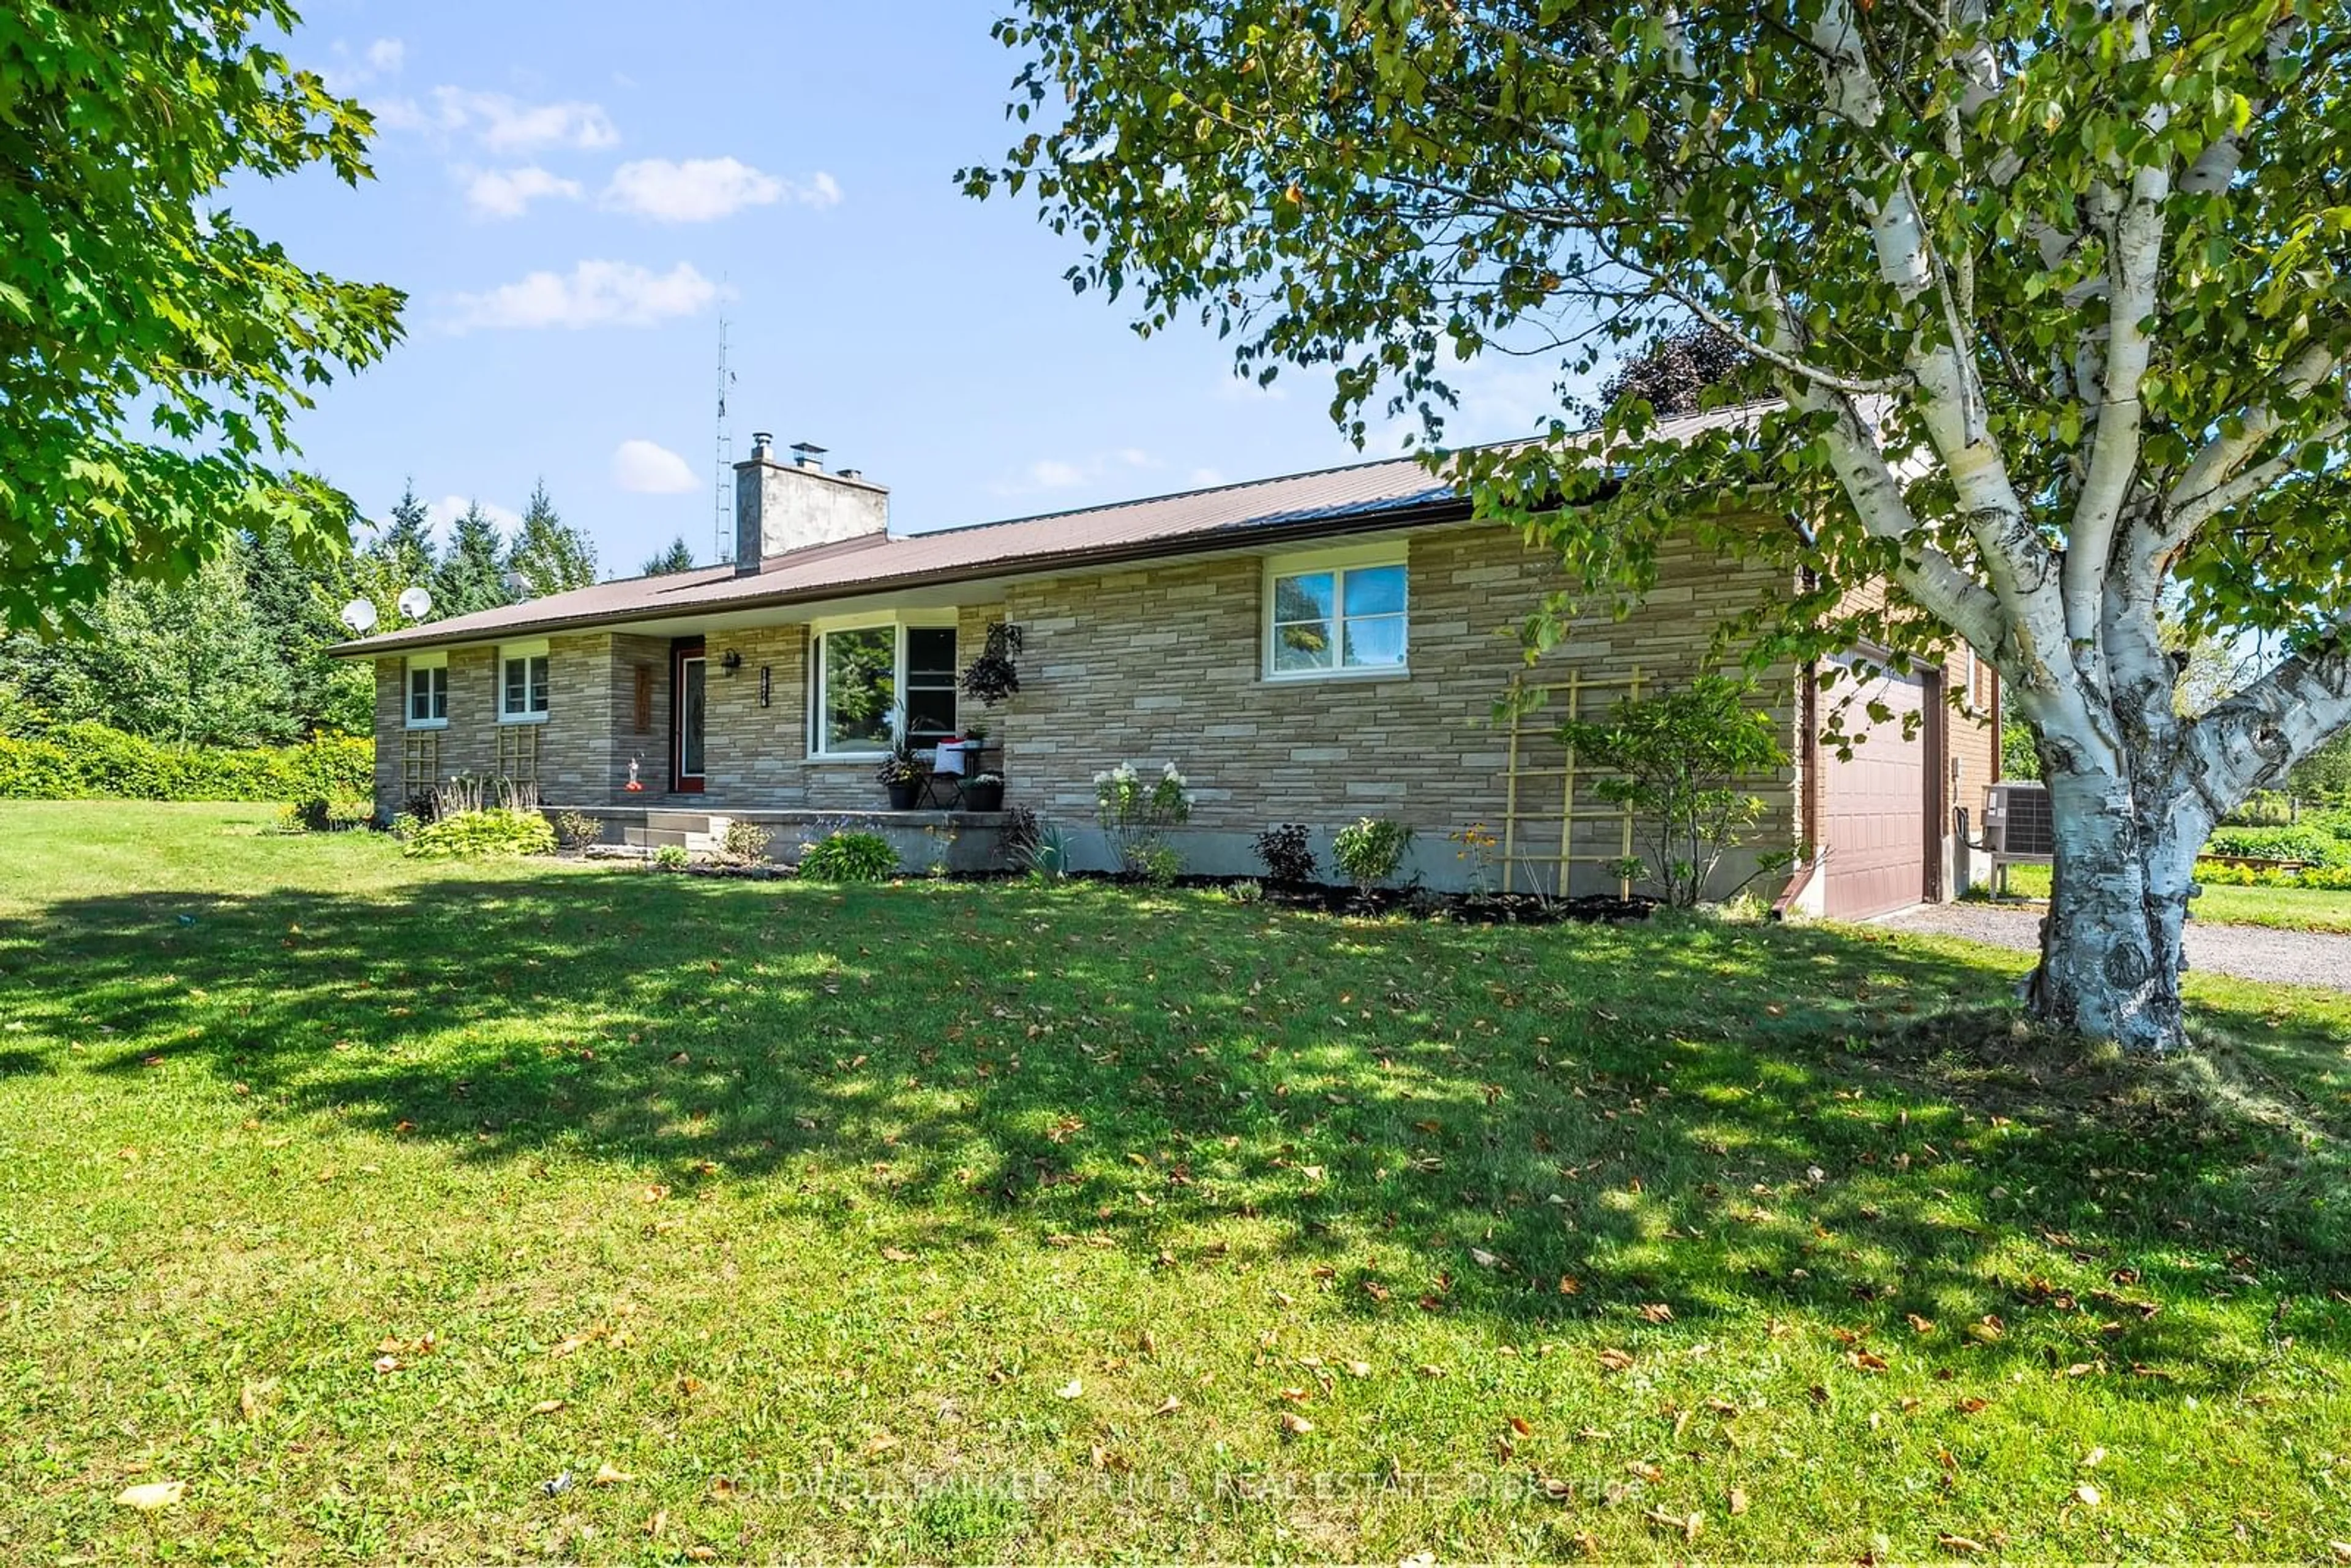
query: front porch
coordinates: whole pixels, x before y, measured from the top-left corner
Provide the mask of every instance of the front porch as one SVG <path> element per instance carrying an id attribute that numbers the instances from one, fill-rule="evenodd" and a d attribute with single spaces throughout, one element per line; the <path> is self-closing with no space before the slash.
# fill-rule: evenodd
<path id="1" fill-rule="evenodd" d="M 710 810 L 664 804 L 614 806 L 566 804 L 552 800 L 542 807 L 549 816 L 569 811 L 602 824 L 599 842 L 653 851 L 673 846 L 695 855 L 719 852 L 729 823 L 747 822 L 768 831 L 768 859 L 787 863 L 798 861 L 800 847 L 840 831 L 877 832 L 891 843 L 905 871 L 919 872 L 938 868 L 958 873 L 1009 869 L 1004 835 L 1013 815 L 1005 810 L 756 809 Z"/>

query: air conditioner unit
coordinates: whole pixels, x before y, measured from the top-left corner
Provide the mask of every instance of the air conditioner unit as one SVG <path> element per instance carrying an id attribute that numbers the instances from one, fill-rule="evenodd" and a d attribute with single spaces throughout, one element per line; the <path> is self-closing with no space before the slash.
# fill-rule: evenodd
<path id="1" fill-rule="evenodd" d="M 1988 787 L 1983 831 L 1984 846 L 1996 857 L 2003 859 L 2045 859 L 2054 855 L 2053 819 L 2048 791 L 2039 782 L 2002 782 Z"/>

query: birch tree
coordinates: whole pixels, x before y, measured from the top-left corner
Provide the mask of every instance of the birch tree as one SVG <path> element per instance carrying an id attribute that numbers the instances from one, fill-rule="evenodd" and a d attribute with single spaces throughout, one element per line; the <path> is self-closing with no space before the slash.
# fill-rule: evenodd
<path id="1" fill-rule="evenodd" d="M 2351 351 L 2351 114 L 2340 0 L 2002 3 L 1998 0 L 1351 0 L 1330 7 L 1258 0 L 1188 5 L 1032 0 L 997 32 L 1021 57 L 1009 107 L 1019 140 L 1000 162 L 964 172 L 971 193 L 1027 192 L 1081 250 L 1068 280 L 1126 302 L 1145 334 L 1196 317 L 1234 341 L 1239 374 L 1307 367 L 1335 379 L 1334 415 L 1360 439 L 1381 416 L 1407 415 L 1485 510 L 1552 545 L 1581 590 L 1637 594 L 1668 531 L 1787 564 L 1789 589 L 1757 612 L 1770 657 L 1864 648 L 1896 664 L 1956 635 L 1996 666 L 2035 740 L 2059 824 L 2053 896 L 2029 1005 L 2050 1026 L 2152 1052 L 2182 1046 L 2181 936 L 2197 851 L 2217 817 L 2351 722 L 2344 566 L 2346 354 Z M 1658 329 L 1709 325 L 1764 367 L 1780 402 L 1671 445 L 1636 397 L 1580 438 L 1562 415 L 1522 444 L 1443 455 L 1443 426 L 1465 362 L 1497 354 L 1548 356 L 1574 382 Z M 2282 652 L 2222 701 L 2183 716 L 2158 614 Z"/>

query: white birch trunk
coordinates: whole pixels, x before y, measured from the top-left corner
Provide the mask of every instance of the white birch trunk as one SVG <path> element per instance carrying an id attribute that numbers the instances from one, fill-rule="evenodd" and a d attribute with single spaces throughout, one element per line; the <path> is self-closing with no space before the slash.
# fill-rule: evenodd
<path id="1" fill-rule="evenodd" d="M 2028 1003 L 2034 1019 L 2052 1029 L 2147 1054 L 2170 1054 L 2187 1046 L 2181 1002 L 2182 931 L 2193 889 L 2193 867 L 2210 822 L 2176 787 L 2158 787 L 2152 800 L 2142 799 L 2125 771 L 2060 747 L 2044 746 L 2044 771 L 2054 818 L 2055 847 L 2052 897 L 2043 925 L 2042 959 L 2028 986 Z"/>

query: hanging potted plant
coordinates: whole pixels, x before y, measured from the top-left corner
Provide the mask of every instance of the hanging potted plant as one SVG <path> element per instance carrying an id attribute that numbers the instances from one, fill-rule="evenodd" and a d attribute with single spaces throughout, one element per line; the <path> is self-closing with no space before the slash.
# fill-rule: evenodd
<path id="1" fill-rule="evenodd" d="M 890 808 L 896 810 L 910 810 L 914 806 L 925 774 L 910 740 L 901 729 L 897 734 L 889 752 L 876 768 L 875 778 L 887 790 Z"/>
<path id="2" fill-rule="evenodd" d="M 985 651 L 967 666 L 961 678 L 964 692 L 991 708 L 1019 690 L 1019 675 L 1011 656 L 1021 649 L 1020 628 L 996 621 L 987 629 Z"/>

